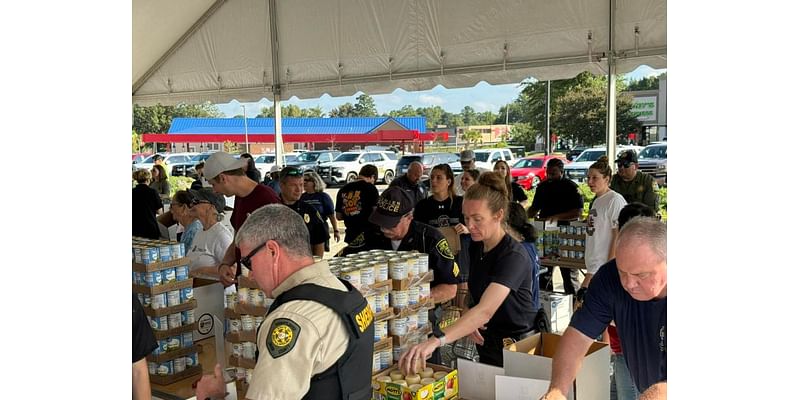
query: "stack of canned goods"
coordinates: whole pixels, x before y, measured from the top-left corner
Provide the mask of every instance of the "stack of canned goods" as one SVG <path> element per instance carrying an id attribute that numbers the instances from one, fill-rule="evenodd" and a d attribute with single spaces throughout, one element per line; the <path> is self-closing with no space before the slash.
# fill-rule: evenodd
<path id="1" fill-rule="evenodd" d="M 230 318 L 226 319 L 226 331 L 231 333 L 240 332 L 256 331 L 261 325 L 264 319 L 263 316 L 242 315 L 238 318 Z"/>
<path id="2" fill-rule="evenodd" d="M 164 308 L 177 306 L 189 302 L 193 297 L 193 289 L 190 287 L 184 288 L 153 295 L 137 293 L 137 296 L 141 304 L 145 307 L 149 307 L 155 310 Z"/>
<path id="3" fill-rule="evenodd" d="M 558 231 L 562 234 L 575 235 L 580 235 L 585 236 L 586 234 L 586 226 L 581 225 L 577 226 L 573 226 L 572 225 L 568 226 L 560 226 Z"/>
<path id="4" fill-rule="evenodd" d="M 160 375 L 164 376 L 176 374 L 184 371 L 195 366 L 199 365 L 197 352 L 193 352 L 188 355 L 174 358 L 174 359 L 159 363 L 153 362 L 148 362 L 148 370 L 151 375 Z M 191 337 L 192 333 L 188 332 L 180 336 L 172 337 L 158 341 L 158 348 L 152 354 L 157 355 L 192 345 Z M 187 339 L 189 344 L 181 345 L 181 342 L 187 343 Z"/>
<path id="5" fill-rule="evenodd" d="M 255 354 L 257 347 L 256 343 L 252 342 L 243 342 L 239 343 L 232 343 L 232 355 L 235 357 L 239 357 L 248 359 L 255 360 Z"/>
<path id="6" fill-rule="evenodd" d="M 133 261 L 140 264 L 149 265 L 158 262 L 166 262 L 179 259 L 186 256 L 184 243 L 159 240 L 155 240 L 137 237 L 133 237 L 132 256 Z"/>
<path id="7" fill-rule="evenodd" d="M 343 258 L 334 258 L 328 261 L 332 272 L 340 278 L 347 281 L 353 286 L 359 289 L 363 289 L 380 282 L 386 281 L 389 277 L 389 271 L 386 257 L 380 255 L 365 253 L 355 253 Z"/>

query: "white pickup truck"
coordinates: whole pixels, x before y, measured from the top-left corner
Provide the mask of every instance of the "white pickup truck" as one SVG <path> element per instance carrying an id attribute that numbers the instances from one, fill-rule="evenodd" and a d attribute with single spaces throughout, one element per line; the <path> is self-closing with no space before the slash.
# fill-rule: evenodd
<path id="1" fill-rule="evenodd" d="M 374 164 L 378 169 L 378 180 L 382 179 L 387 184 L 391 182 L 395 176 L 395 166 L 397 162 L 397 154 L 387 151 L 377 151 L 357 152 L 353 151 L 342 153 L 335 159 L 331 162 L 321 163 L 317 168 L 317 172 L 327 184 L 349 183 L 358 179 L 358 174 L 362 166 L 366 164 Z"/>

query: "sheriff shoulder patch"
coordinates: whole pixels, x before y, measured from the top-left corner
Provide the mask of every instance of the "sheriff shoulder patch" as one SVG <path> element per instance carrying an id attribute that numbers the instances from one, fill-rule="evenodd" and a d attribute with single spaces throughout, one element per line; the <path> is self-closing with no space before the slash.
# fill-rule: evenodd
<path id="1" fill-rule="evenodd" d="M 446 239 L 444 238 L 443 238 L 436 244 L 436 248 L 440 255 L 445 258 L 448 259 L 454 259 L 454 257 L 451 251 L 448 243 Z"/>
<path id="2" fill-rule="evenodd" d="M 290 352 L 295 345 L 299 336 L 301 329 L 294 321 L 284 318 L 277 318 L 270 324 L 270 333 L 266 339 L 267 349 L 270 355 L 275 359 L 280 357 Z"/>

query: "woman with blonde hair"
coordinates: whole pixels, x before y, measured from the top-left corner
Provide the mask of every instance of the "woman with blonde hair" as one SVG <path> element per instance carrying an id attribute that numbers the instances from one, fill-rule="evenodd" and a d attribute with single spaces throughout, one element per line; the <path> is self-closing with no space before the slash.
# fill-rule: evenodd
<path id="1" fill-rule="evenodd" d="M 304 193 L 301 195 L 300 200 L 314 207 L 319 213 L 327 227 L 328 220 L 333 227 L 334 241 L 339 242 L 341 238 L 333 202 L 332 198 L 328 194 L 324 192 L 326 186 L 319 174 L 313 171 L 306 171 L 303 176 Z M 324 247 L 325 251 L 330 251 L 330 243 L 328 238 L 325 243 Z"/>
<path id="2" fill-rule="evenodd" d="M 470 260 L 469 291 L 475 304 L 453 324 L 443 329 L 444 336 L 437 338 L 432 338 L 411 348 L 401 356 L 399 364 L 404 373 L 408 373 L 430 356 L 436 348 L 469 335 L 475 343 L 482 363 L 503 366 L 502 350 L 505 343 L 522 339 L 534 333 L 534 319 L 537 311 L 533 309 L 532 288 L 532 268 L 530 259 L 525 249 L 505 231 L 505 222 L 508 211 L 508 193 L 503 177 L 494 172 L 486 172 L 480 176 L 478 183 L 469 188 L 465 194 L 462 209 L 472 240 L 469 250 Z"/>
<path id="3" fill-rule="evenodd" d="M 524 206 L 528 199 L 526 194 L 521 186 L 515 182 L 512 181 L 511 170 L 507 162 L 503 160 L 498 160 L 494 165 L 493 172 L 499 173 L 505 182 L 507 189 L 509 201 L 521 203 Z"/>

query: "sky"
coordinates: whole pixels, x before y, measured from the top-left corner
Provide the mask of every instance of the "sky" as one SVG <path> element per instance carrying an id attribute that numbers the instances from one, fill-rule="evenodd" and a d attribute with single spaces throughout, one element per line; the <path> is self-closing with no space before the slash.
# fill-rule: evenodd
<path id="1" fill-rule="evenodd" d="M 408 104 L 415 108 L 439 105 L 447 112 L 459 113 L 467 104 L 478 112 L 491 111 L 498 112 L 501 106 L 513 102 L 517 97 L 522 88 L 520 84 L 491 85 L 483 81 L 470 88 L 447 89 L 439 85 L 430 90 L 411 92 L 400 89 L 388 94 L 373 95 L 378 114 L 387 113 L 392 110 L 398 109 Z M 300 100 L 296 97 L 281 102 L 283 105 L 292 104 L 304 108 L 320 107 L 326 113 L 342 104 L 349 102 L 355 104 L 360 93 L 352 96 L 332 97 L 326 94 L 319 98 Z M 263 98 L 260 102 L 246 103 L 241 103 L 235 100 L 225 104 L 217 104 L 218 109 L 228 117 L 242 114 L 241 104 L 245 104 L 245 109 L 248 117 L 253 117 L 259 113 L 263 107 L 272 107 L 272 102 Z M 666 71 L 666 69 L 655 69 L 643 65 L 625 75 L 625 80 L 637 80 L 643 77 L 656 76 Z"/>

